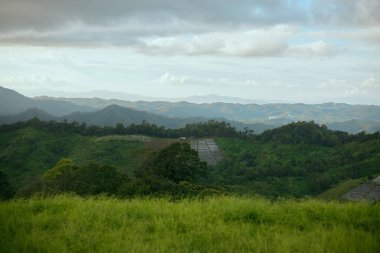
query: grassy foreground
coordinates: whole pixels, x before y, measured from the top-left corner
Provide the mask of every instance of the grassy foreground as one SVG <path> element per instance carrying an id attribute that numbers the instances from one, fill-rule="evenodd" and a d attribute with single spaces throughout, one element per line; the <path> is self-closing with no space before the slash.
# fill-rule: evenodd
<path id="1" fill-rule="evenodd" d="M 93 198 L 83 198 L 71 196 L 57 196 L 48 198 L 35 198 L 0 203 L 0 252 L 380 252 L 380 204 L 326 202 L 314 200 L 286 200 L 274 202 L 258 198 L 219 197 L 202 200 L 182 200 L 175 203 L 163 198 L 123 200 L 105 197 Z"/>

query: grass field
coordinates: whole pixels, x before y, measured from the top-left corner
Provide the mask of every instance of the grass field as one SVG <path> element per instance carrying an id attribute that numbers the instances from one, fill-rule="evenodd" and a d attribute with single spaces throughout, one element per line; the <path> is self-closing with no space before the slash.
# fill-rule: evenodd
<path id="1" fill-rule="evenodd" d="M 285 200 L 274 202 L 258 198 L 219 197 L 201 200 L 183 200 L 176 202 L 163 198 L 123 200 L 105 197 L 95 198 L 82 198 L 71 196 L 58 196 L 47 198 L 35 198 L 0 203 L 0 252 L 210 252 L 380 252 L 380 204 L 326 202 L 314 200 Z"/>

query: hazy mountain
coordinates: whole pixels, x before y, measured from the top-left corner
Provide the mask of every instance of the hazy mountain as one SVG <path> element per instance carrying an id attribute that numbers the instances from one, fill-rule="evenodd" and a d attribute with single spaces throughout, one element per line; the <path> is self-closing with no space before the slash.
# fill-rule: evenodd
<path id="1" fill-rule="evenodd" d="M 75 121 L 80 123 L 84 122 L 89 125 L 109 126 L 113 126 L 119 123 L 121 123 L 127 126 L 133 123 L 138 124 L 144 121 L 158 125 L 174 128 L 181 127 L 188 123 L 207 121 L 207 119 L 201 118 L 188 118 L 184 119 L 176 118 L 170 118 L 129 108 L 122 107 L 117 105 L 111 105 L 97 111 L 91 112 L 74 112 L 63 116 L 57 117 L 37 108 L 30 108 L 23 112 L 4 116 L 0 116 L 0 124 L 5 124 L 29 120 L 35 117 L 45 121 L 53 120 L 60 121 L 65 121 L 71 122 Z"/>
<path id="2" fill-rule="evenodd" d="M 0 116 L 0 124 L 10 124 L 12 123 L 26 121 L 31 119 L 35 117 L 43 121 L 55 120 L 58 119 L 54 116 L 40 109 L 36 108 L 30 108 L 23 112 L 16 114 L 7 115 L 3 116 Z"/>
<path id="3" fill-rule="evenodd" d="M 209 119 L 223 120 L 240 129 L 248 127 L 259 133 L 265 130 L 283 125 L 293 121 L 313 121 L 325 124 L 332 129 L 341 130 L 353 133 L 361 131 L 373 132 L 380 131 L 380 106 L 370 105 L 355 105 L 328 103 L 311 105 L 305 104 L 267 104 L 263 105 L 253 104 L 214 103 L 206 104 L 198 104 L 186 102 L 177 102 L 173 103 L 161 101 L 157 102 L 114 100 L 109 100 L 97 98 L 64 98 L 40 97 L 33 99 L 24 96 L 12 90 L 0 87 L 0 115 L 13 114 L 0 118 L 0 123 L 8 123 L 27 120 L 35 116 L 43 120 L 53 119 L 58 120 L 66 119 L 70 121 L 85 122 L 89 124 L 106 125 L 140 123 L 144 120 L 157 125 L 174 128 L 183 126 L 187 123 L 205 121 Z"/>
<path id="4" fill-rule="evenodd" d="M 345 131 L 351 133 L 356 133 L 364 131 L 368 133 L 377 132 L 375 131 L 380 131 L 380 122 L 376 121 L 367 121 L 353 120 L 349 120 L 351 121 L 340 122 L 336 122 L 328 123 L 327 125 L 329 129 Z"/>
<path id="5" fill-rule="evenodd" d="M 170 117 L 189 117 L 226 118 L 234 121 L 253 122 L 261 122 L 278 125 L 294 121 L 315 121 L 321 123 L 342 122 L 351 120 L 372 121 L 380 121 L 380 106 L 372 105 L 353 105 L 338 103 L 310 104 L 266 104 L 262 105 L 256 104 L 242 104 L 222 103 L 200 104 L 185 102 L 177 102 L 173 103 L 161 101 L 155 102 L 138 101 L 134 102 L 122 100 L 108 100 L 97 98 L 54 98 L 40 97 L 39 100 L 52 99 L 70 102 L 83 106 L 87 106 L 97 108 L 101 108 L 113 104 L 150 112 Z"/>
<path id="6" fill-rule="evenodd" d="M 245 104 L 252 104 L 256 103 L 257 104 L 261 104 L 270 102 L 271 101 L 258 100 L 239 98 L 227 96 L 221 96 L 214 94 L 208 94 L 210 95 L 198 96 L 192 96 L 180 98 L 174 99 L 176 98 L 174 98 L 167 101 L 176 102 L 186 101 L 185 102 L 200 104 L 205 103 L 217 103 L 219 102 L 224 103 Z"/>
<path id="7" fill-rule="evenodd" d="M 5 88 L 0 86 L 0 115 L 4 115 L 18 113 L 23 111 L 34 106 L 36 101 L 32 99 L 24 96 L 10 89 Z"/>
<path id="8" fill-rule="evenodd" d="M 117 105 L 110 105 L 98 111 L 94 112 L 75 112 L 65 116 L 61 117 L 61 119 L 66 119 L 70 122 L 74 121 L 81 122 L 85 122 L 88 124 L 98 125 L 103 126 L 108 125 L 113 126 L 117 124 L 117 123 L 121 123 L 127 126 L 133 123 L 138 124 L 144 121 L 155 124 L 159 126 L 164 126 L 172 128 L 183 127 L 186 123 L 204 121 L 208 119 L 202 118 L 188 118 L 184 119 L 180 118 L 171 118 L 133 109 L 119 106 Z"/>
<path id="9" fill-rule="evenodd" d="M 184 126 L 189 123 L 205 122 L 211 119 L 201 117 L 183 118 L 171 118 L 155 114 L 115 105 L 111 105 L 94 112 L 76 112 L 63 116 L 57 117 L 47 113 L 40 109 L 34 108 L 29 109 L 21 113 L 12 115 L 0 116 L 0 124 L 6 124 L 29 120 L 36 116 L 38 119 L 46 121 L 52 120 L 61 121 L 67 120 L 69 122 L 75 121 L 80 123 L 84 122 L 89 125 L 110 126 L 114 126 L 119 123 L 121 123 L 126 126 L 132 124 L 139 124 L 144 121 L 169 128 L 179 128 Z M 223 118 L 214 118 L 214 120 L 221 121 L 226 121 L 239 130 L 243 130 L 246 127 L 253 130 L 257 133 L 260 133 L 268 129 L 276 127 L 278 125 L 270 125 L 261 123 L 247 124 L 241 122 L 233 121 Z"/>
<path id="10" fill-rule="evenodd" d="M 28 109 L 33 108 L 37 108 L 43 110 L 47 113 L 59 116 L 65 115 L 72 112 L 77 111 L 93 111 L 94 109 L 89 107 L 76 104 L 67 101 L 55 100 L 43 99 L 45 100 L 38 100 L 23 96 L 15 91 L 0 86 L 0 115 L 18 114 Z"/>
<path id="11" fill-rule="evenodd" d="M 46 89 L 31 89 L 27 90 L 19 90 L 24 94 L 34 97 L 47 96 L 54 97 L 77 98 L 93 98 L 110 99 L 132 101 L 147 101 L 151 102 L 155 101 L 178 102 L 184 101 L 187 102 L 200 104 L 203 103 L 215 103 L 219 102 L 228 103 L 251 104 L 254 103 L 261 104 L 275 102 L 280 102 L 278 101 L 270 101 L 264 100 L 248 99 L 226 96 L 221 96 L 214 94 L 203 95 L 197 96 L 192 96 L 172 98 L 168 97 L 160 97 L 144 96 L 136 94 L 103 90 L 98 90 L 86 92 L 65 92 Z"/>
<path id="12" fill-rule="evenodd" d="M 129 108 L 122 107 L 117 105 L 111 105 L 94 112 L 75 112 L 65 116 L 57 117 L 47 113 L 40 109 L 36 108 L 31 108 L 21 113 L 12 115 L 0 116 L 0 124 L 7 124 L 22 121 L 26 121 L 35 117 L 45 121 L 52 120 L 61 121 L 66 120 L 70 122 L 76 121 L 77 122 L 103 126 L 108 125 L 113 126 L 118 123 L 122 123 L 126 126 L 133 123 L 139 124 L 143 121 L 170 128 L 177 128 L 182 127 L 188 123 L 204 122 L 210 119 L 201 117 L 187 118 L 171 118 Z M 345 131 L 351 133 L 355 133 L 365 131 L 369 133 L 373 132 L 380 131 L 380 122 L 375 121 L 371 121 L 349 120 L 351 121 L 327 123 L 328 129 Z M 260 133 L 266 130 L 278 127 L 287 123 L 277 120 L 268 121 L 265 123 L 258 122 L 249 124 L 237 121 L 233 121 L 223 118 L 213 118 L 215 120 L 228 122 L 239 130 L 242 130 L 247 127 L 256 133 Z"/>

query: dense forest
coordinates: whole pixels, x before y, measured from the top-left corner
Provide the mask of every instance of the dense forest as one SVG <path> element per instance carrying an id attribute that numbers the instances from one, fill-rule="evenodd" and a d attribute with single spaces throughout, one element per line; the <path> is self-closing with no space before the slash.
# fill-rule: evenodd
<path id="1" fill-rule="evenodd" d="M 174 197 L 237 193 L 248 195 L 257 194 L 272 198 L 287 196 L 298 197 L 313 196 L 344 180 L 372 176 L 380 173 L 380 136 L 379 132 L 372 134 L 361 133 L 353 135 L 339 131 L 332 131 L 313 122 L 297 122 L 275 129 L 256 134 L 248 129 L 238 131 L 228 123 L 213 121 L 195 124 L 189 124 L 179 129 L 169 129 L 144 122 L 138 125 L 133 124 L 126 126 L 119 124 L 113 127 L 102 127 L 77 123 L 57 122 L 53 121 L 45 122 L 35 118 L 29 121 L 0 126 L 0 182 L 1 198 L 9 198 L 13 196 L 28 196 L 38 193 L 51 194 L 71 192 L 81 195 L 90 195 L 105 194 L 123 197 L 150 195 L 169 195 Z M 179 141 L 178 137 L 198 138 L 205 137 L 213 137 L 224 154 L 224 161 L 215 166 L 209 166 L 199 159 L 197 152 L 191 149 L 187 141 Z M 137 139 L 129 139 L 123 138 L 132 135 L 146 136 L 155 140 L 150 142 Z M 152 143 L 159 143 L 158 147 L 152 147 Z"/>
<path id="2" fill-rule="evenodd" d="M 0 125 L 0 132 L 7 132 L 27 127 L 31 127 L 56 133 L 76 133 L 85 136 L 104 136 L 114 134 L 126 135 L 131 134 L 139 134 L 163 138 L 176 138 L 184 136 L 193 137 L 205 137 L 209 136 L 218 137 L 242 137 L 253 133 L 247 129 L 244 131 L 237 131 L 236 128 L 225 122 L 220 122 L 213 120 L 207 121 L 209 122 L 187 124 L 182 128 L 167 128 L 163 126 L 158 126 L 154 124 L 144 121 L 140 124 L 131 124 L 126 127 L 120 123 L 113 126 L 107 126 L 87 125 L 86 123 L 72 122 L 42 121 L 37 118 L 32 119 L 24 122 L 19 122 L 12 124 L 6 124 Z"/>

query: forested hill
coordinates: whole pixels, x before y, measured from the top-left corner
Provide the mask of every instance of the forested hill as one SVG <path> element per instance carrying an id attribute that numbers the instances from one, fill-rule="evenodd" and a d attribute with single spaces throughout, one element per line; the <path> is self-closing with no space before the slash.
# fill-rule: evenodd
<path id="1" fill-rule="evenodd" d="M 51 121 L 45 122 L 34 119 L 30 121 L 0 126 L 0 172 L 0 180 L 7 181 L 14 187 L 12 191 L 22 193 L 39 191 L 44 183 L 38 180 L 63 157 L 70 159 L 70 169 L 78 172 L 83 177 L 90 177 L 96 170 L 100 178 L 109 176 L 107 167 L 113 167 L 112 173 L 116 180 L 124 175 L 128 175 L 128 180 L 117 181 L 121 188 L 107 193 L 118 194 L 147 195 L 154 194 L 197 194 L 204 191 L 209 192 L 238 192 L 244 194 L 261 194 L 269 197 L 288 196 L 300 197 L 308 195 L 315 195 L 345 180 L 370 176 L 380 174 L 380 133 L 368 134 L 362 133 L 354 135 L 339 131 L 333 131 L 312 122 L 297 122 L 259 134 L 253 134 L 250 130 L 238 131 L 228 123 L 211 121 L 205 123 L 189 124 L 184 128 L 170 129 L 147 123 L 125 126 L 118 124 L 114 127 L 89 126 L 85 124 L 57 122 Z M 203 138 L 214 138 L 225 158 L 222 163 L 205 169 L 193 152 L 186 146 L 164 148 L 170 144 L 177 141 L 180 136 Z M 57 191 L 66 191 L 58 185 L 67 185 L 60 178 L 57 173 Z M 79 184 L 73 186 L 72 191 L 83 189 L 83 183 L 73 180 Z M 193 177 L 187 178 L 186 171 L 193 170 L 197 171 Z M 95 177 L 93 183 L 98 184 L 103 181 Z M 181 169 L 184 165 L 189 166 L 185 171 Z M 186 177 L 176 177 L 177 173 Z"/>

